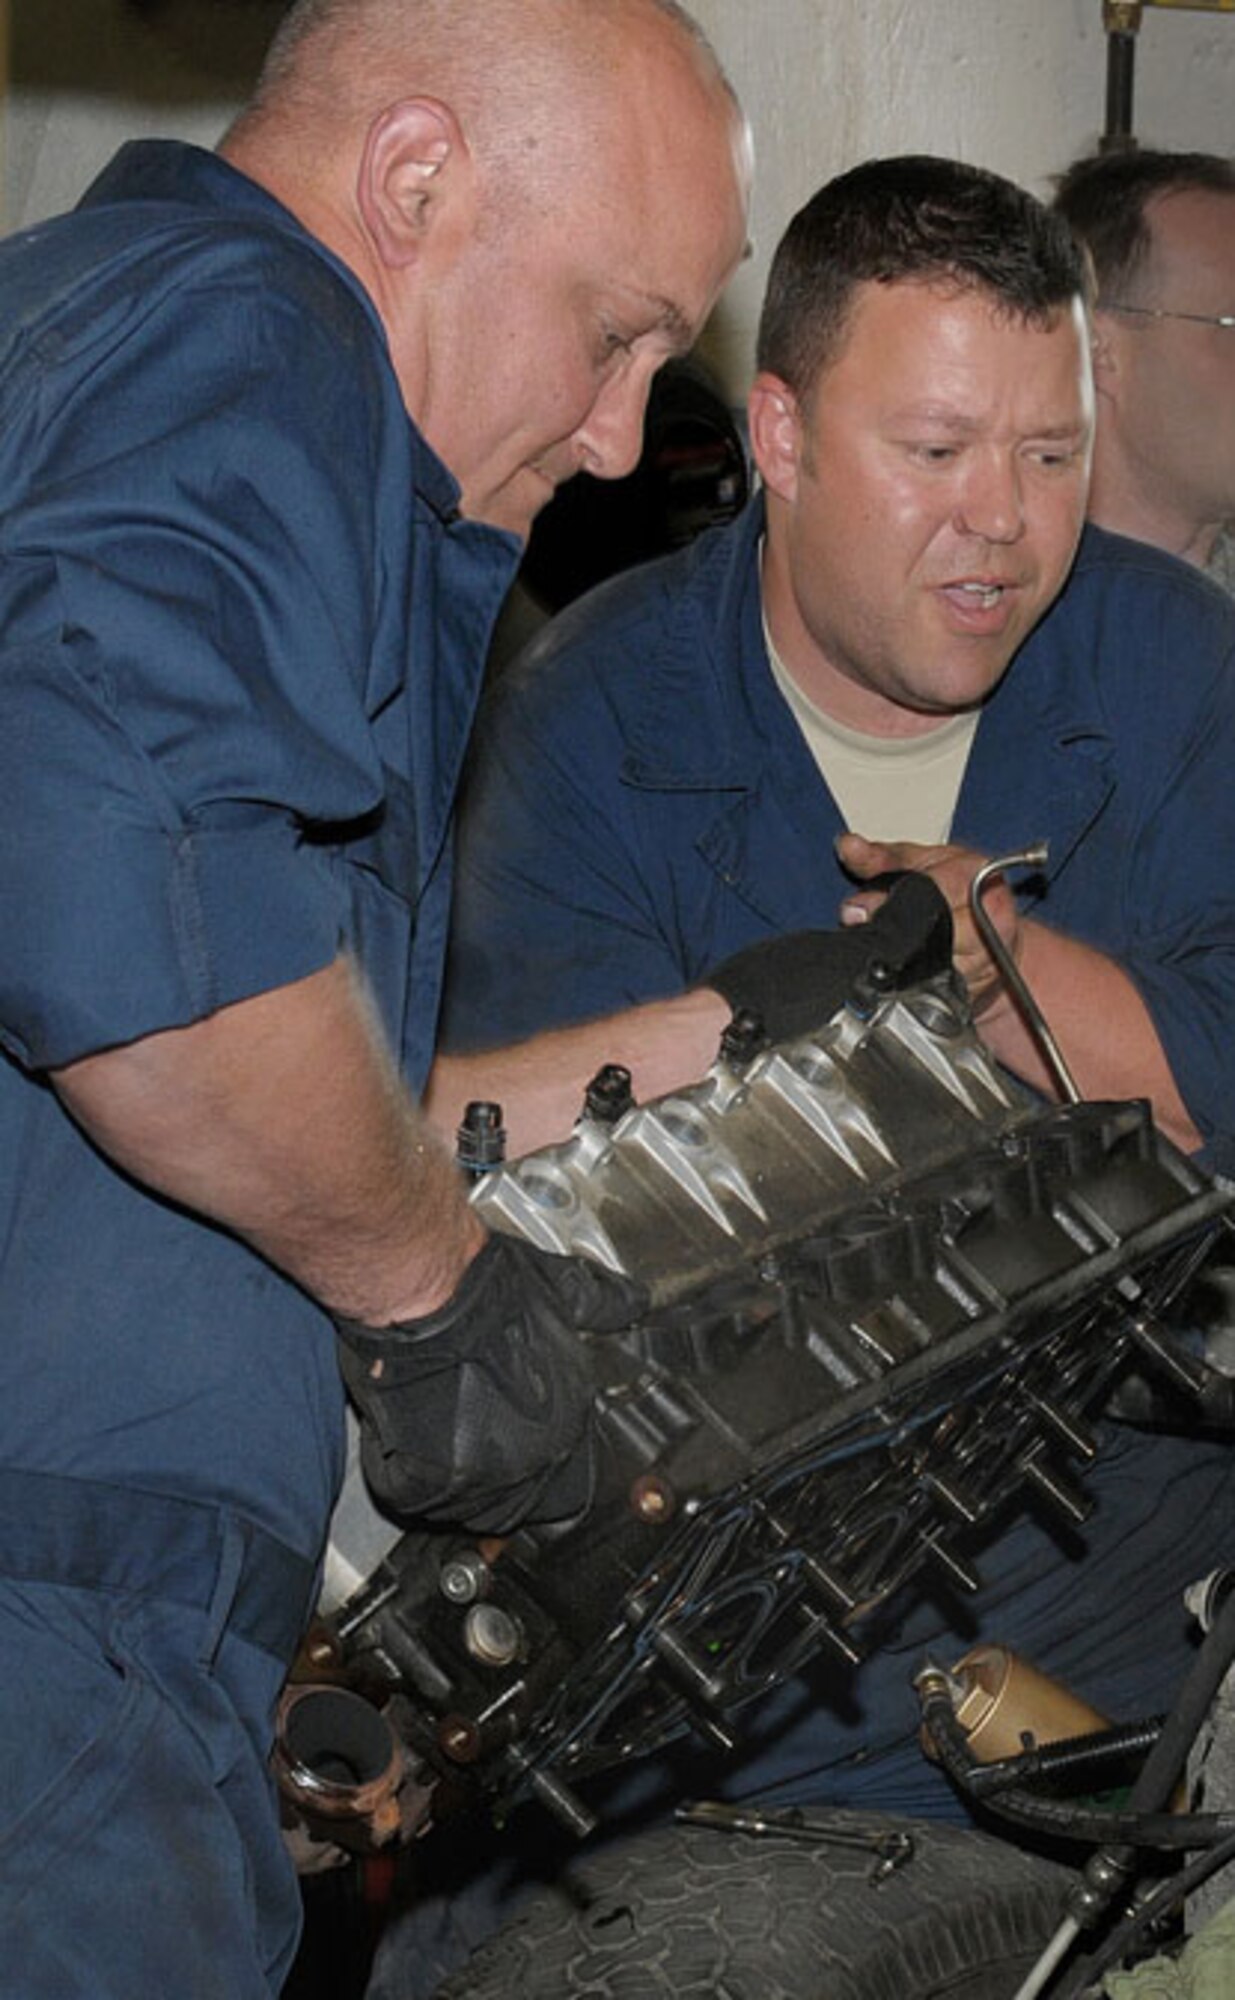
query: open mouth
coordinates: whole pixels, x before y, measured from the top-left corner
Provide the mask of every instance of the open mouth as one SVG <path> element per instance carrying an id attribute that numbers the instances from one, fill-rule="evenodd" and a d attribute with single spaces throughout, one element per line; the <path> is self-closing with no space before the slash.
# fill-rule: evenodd
<path id="1" fill-rule="evenodd" d="M 1011 582 L 988 579 L 957 580 L 942 583 L 938 588 L 939 594 L 947 603 L 954 618 L 971 630 L 994 631 L 1002 628 L 1017 599 L 1017 586 Z"/>

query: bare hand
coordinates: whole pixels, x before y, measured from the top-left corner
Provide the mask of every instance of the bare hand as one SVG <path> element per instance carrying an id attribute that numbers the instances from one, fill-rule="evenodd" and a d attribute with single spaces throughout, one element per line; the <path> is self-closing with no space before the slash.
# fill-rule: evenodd
<path id="1" fill-rule="evenodd" d="M 911 842 L 877 843 L 848 832 L 838 839 L 836 851 L 843 866 L 861 881 L 904 870 L 929 874 L 948 901 L 954 925 L 953 963 L 966 986 L 975 1015 L 988 1008 L 1004 991 L 1001 977 L 972 918 L 968 897 L 972 879 L 987 858 L 961 846 L 920 844 Z M 1014 959 L 1020 945 L 1020 920 L 1015 898 L 1001 876 L 994 879 L 985 896 L 984 905 Z M 863 889 L 846 898 L 839 913 L 842 924 L 862 923 L 883 902 L 886 891 Z"/>

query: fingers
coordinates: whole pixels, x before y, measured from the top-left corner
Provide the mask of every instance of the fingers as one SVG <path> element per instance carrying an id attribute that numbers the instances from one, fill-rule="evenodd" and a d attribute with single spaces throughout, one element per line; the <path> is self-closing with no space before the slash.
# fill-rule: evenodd
<path id="1" fill-rule="evenodd" d="M 922 866 L 922 857 L 935 851 L 916 843 L 902 842 L 893 843 L 870 841 L 855 833 L 847 832 L 839 835 L 834 845 L 837 856 L 848 872 L 861 880 L 867 880 L 875 876 Z"/>
<path id="2" fill-rule="evenodd" d="M 885 876 L 907 872 L 933 872 L 931 862 L 948 851 L 911 842 L 877 842 L 848 831 L 837 838 L 834 848 L 843 867 L 860 881 L 870 882 Z M 846 897 L 840 906 L 839 918 L 843 927 L 866 923 L 886 898 L 886 886 L 858 891 Z"/>
<path id="3" fill-rule="evenodd" d="M 904 871 L 928 873 L 947 900 L 954 924 L 953 962 L 968 991 L 975 1011 L 989 1004 L 1003 982 L 974 923 L 969 905 L 969 889 L 976 871 L 984 865 L 984 857 L 960 846 L 871 841 L 851 832 L 837 838 L 836 853 L 844 868 L 861 882 L 870 883 L 881 876 Z M 1008 886 L 1000 880 L 993 885 L 985 903 L 1009 948 L 1015 950 L 1018 927 L 1018 909 Z M 857 889 L 842 902 L 838 916 L 843 926 L 866 923 L 885 898 L 885 890 L 870 887 Z"/>

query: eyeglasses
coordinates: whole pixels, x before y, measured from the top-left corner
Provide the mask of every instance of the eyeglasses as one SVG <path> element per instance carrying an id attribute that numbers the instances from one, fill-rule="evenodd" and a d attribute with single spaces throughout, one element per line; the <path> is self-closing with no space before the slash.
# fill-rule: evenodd
<path id="1" fill-rule="evenodd" d="M 1155 319 L 1171 319 L 1224 328 L 1235 328 L 1235 314 L 1210 315 L 1177 311 L 1161 308 L 1151 308 L 1100 300 L 1099 309 Z"/>

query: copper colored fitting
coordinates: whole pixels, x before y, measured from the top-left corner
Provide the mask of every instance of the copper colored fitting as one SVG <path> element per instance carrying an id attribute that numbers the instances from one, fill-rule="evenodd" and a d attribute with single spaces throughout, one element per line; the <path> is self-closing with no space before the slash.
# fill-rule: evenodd
<path id="1" fill-rule="evenodd" d="M 406 1754 L 385 1717 L 373 1704 L 347 1688 L 302 1682 L 285 1688 L 277 1715 L 273 1765 L 281 1794 L 313 1834 L 359 1851 L 382 1846 L 398 1834 L 407 1834 L 399 1795 L 407 1772 Z"/>

